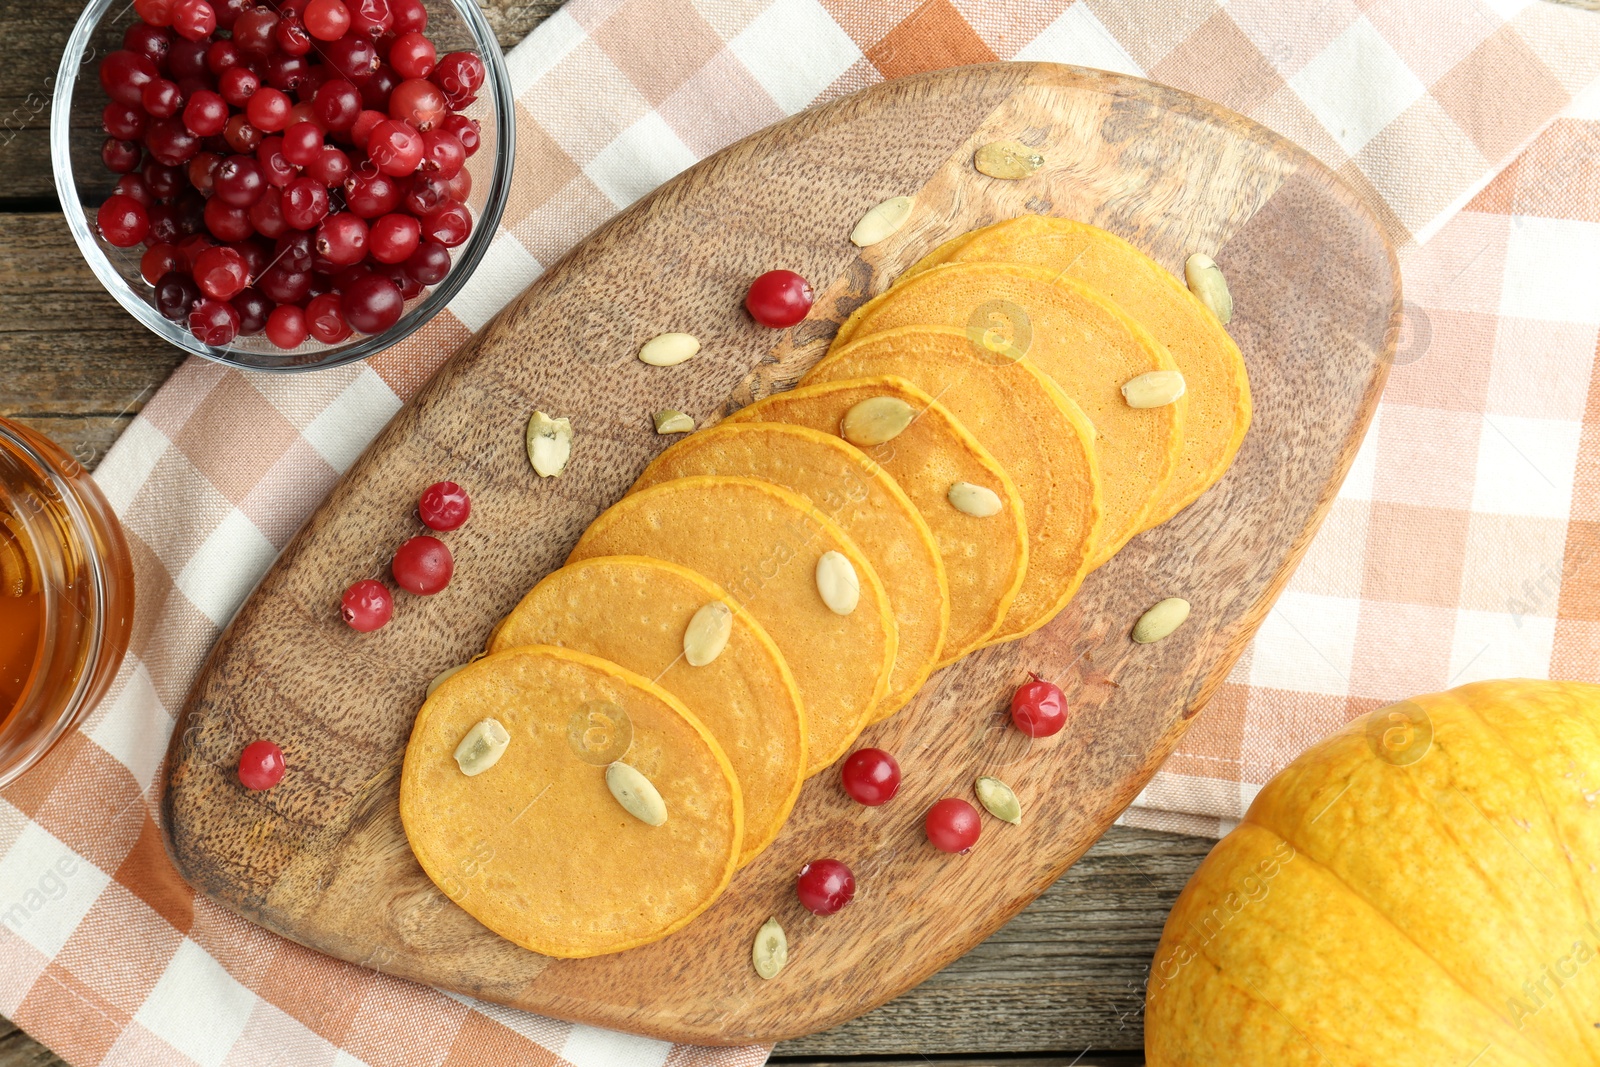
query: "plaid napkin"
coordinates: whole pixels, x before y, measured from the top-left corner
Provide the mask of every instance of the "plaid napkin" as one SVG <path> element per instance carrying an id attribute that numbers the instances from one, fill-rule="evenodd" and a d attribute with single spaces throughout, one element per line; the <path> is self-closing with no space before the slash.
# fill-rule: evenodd
<path id="1" fill-rule="evenodd" d="M 1600 400 L 1589 395 L 1600 313 L 1600 97 L 1582 94 L 1600 72 L 1600 15 L 1524 0 L 1143 1 L 1139 0 L 820 0 L 572 0 L 509 56 L 519 100 L 517 184 L 496 242 L 471 284 L 431 328 L 362 366 L 288 378 L 245 374 L 195 360 L 182 367 L 126 432 L 96 475 L 123 517 L 136 560 L 139 608 L 131 652 L 109 699 L 39 767 L 0 795 L 0 1010 L 75 1064 L 543 1064 L 618 1067 L 760 1064 L 765 1048 L 706 1050 L 604 1032 L 474 1002 L 326 958 L 271 935 L 194 895 L 169 867 L 155 822 L 155 783 L 174 715 L 208 647 L 280 547 L 381 426 L 452 349 L 592 228 L 698 158 L 791 112 L 878 81 L 936 67 L 1001 58 L 1056 60 L 1144 75 L 1217 100 L 1304 143 L 1370 199 L 1403 250 L 1408 328 L 1378 421 L 1320 537 L 1230 680 L 1126 820 L 1211 834 L 1224 830 L 1267 778 L 1306 744 L 1358 712 L 1406 694 L 1497 674 L 1600 678 Z"/>

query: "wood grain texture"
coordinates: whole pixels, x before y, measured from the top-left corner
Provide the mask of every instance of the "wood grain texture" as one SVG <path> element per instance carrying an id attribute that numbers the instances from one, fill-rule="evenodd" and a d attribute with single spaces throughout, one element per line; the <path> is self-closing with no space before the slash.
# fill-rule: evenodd
<path id="1" fill-rule="evenodd" d="M 1130 801 L 1228 672 L 1312 536 L 1352 459 L 1385 377 L 1400 297 L 1393 256 L 1366 208 L 1305 152 L 1215 105 L 1135 79 L 1043 64 L 991 64 L 894 81 L 792 119 L 704 161 L 613 221 L 548 273 L 443 368 L 385 430 L 298 535 L 216 645 L 175 731 L 163 808 L 174 862 L 200 890 L 273 930 L 339 957 L 553 1015 L 670 1038 L 711 1042 L 769 1040 L 821 1030 L 888 1000 L 980 942 L 1052 882 Z M 1023 641 L 986 650 L 935 676 L 909 708 L 862 737 L 899 754 L 907 782 L 897 803 L 873 811 L 852 805 L 825 774 L 809 783 L 784 834 L 701 919 L 667 941 L 607 958 L 554 962 L 517 949 L 479 926 L 426 881 L 409 853 L 395 813 L 396 771 L 428 678 L 477 651 L 489 629 L 667 443 L 650 431 L 649 412 L 672 405 L 702 420 L 795 380 L 821 353 L 838 321 L 944 237 L 1025 209 L 1075 215 L 1125 234 L 1172 269 L 1193 248 L 1211 249 L 1229 274 L 1238 310 L 1232 327 L 1252 372 L 1257 418 L 1231 473 L 1172 523 L 1134 539 L 1052 624 Z M 453 538 L 457 575 L 449 594 L 406 603 L 378 635 L 356 635 L 335 618 L 337 591 L 374 570 L 409 529 L 416 491 L 446 474 L 472 487 L 475 518 Z M 1028 811 L 1022 828 L 994 827 L 970 857 L 937 855 L 921 839 L 921 811 L 987 771 L 1011 781 Z M 780 262 L 824 283 L 812 319 L 781 336 L 763 331 L 736 312 L 748 278 Z M 1006 696 L 1029 668 L 1057 678 L 1078 710 L 1068 730 L 1033 749 L 1003 723 Z M 862 889 L 843 916 L 819 920 L 798 908 L 790 881 L 802 862 L 827 853 L 851 862 Z M 562 479 L 534 480 L 523 454 L 521 427 L 533 407 L 574 417 L 579 445 Z M 973 148 L 1002 136 L 1036 143 L 1052 162 L 1030 183 L 995 183 L 970 169 Z M 262 735 L 282 743 L 296 772 L 270 794 L 244 795 L 230 774 L 241 744 Z M 843 238 L 864 209 L 887 196 L 914 191 L 920 204 L 911 225 L 863 255 Z M 1147 605 L 1176 592 L 1195 604 L 1190 623 L 1158 646 L 1132 646 L 1126 630 Z M 789 929 L 791 960 L 782 978 L 763 984 L 747 966 L 750 938 L 769 914 Z M 704 353 L 673 373 L 643 366 L 633 356 L 642 340 L 671 328 L 698 334 Z"/>

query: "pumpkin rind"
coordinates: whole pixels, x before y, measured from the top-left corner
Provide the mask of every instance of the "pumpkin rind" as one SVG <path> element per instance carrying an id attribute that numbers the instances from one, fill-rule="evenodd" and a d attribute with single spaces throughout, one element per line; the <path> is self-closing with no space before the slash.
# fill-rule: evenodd
<path id="1" fill-rule="evenodd" d="M 1483 682 L 1376 710 L 1305 752 L 1262 790 L 1242 823 L 1211 852 L 1173 908 L 1152 967 L 1147 1000 L 1146 1051 L 1150 1067 L 1183 1064 L 1273 1065 L 1600 1064 L 1600 753 L 1600 685 L 1529 681 Z M 1386 747 L 1386 731 L 1410 729 L 1414 747 Z"/>

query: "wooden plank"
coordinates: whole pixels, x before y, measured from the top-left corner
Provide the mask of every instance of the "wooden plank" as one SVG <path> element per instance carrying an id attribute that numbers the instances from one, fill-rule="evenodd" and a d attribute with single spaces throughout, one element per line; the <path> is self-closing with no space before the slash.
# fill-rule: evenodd
<path id="1" fill-rule="evenodd" d="M 136 323 L 99 284 L 78 251 L 60 214 L 53 213 L 19 214 L 0 214 L 0 286 L 7 296 L 0 304 L 0 363 L 6 367 L 6 388 L 0 398 L 0 414 L 27 424 L 55 440 L 92 469 L 117 436 L 185 355 Z"/>
<path id="2" fill-rule="evenodd" d="M 0 159 L 7 167 L 7 188 L 0 196 L 0 206 L 9 206 L 6 201 L 55 200 L 48 144 L 51 98 L 67 40 L 81 10 L 81 5 L 11 3 L 0 8 L 0 39 L 8 42 L 13 52 L 0 67 Z M 560 6 L 560 0 L 478 0 L 502 47 L 509 49 Z M 92 64 L 85 68 L 87 78 L 96 76 Z"/>
<path id="3" fill-rule="evenodd" d="M 327 953 L 535 1011 L 680 1040 L 726 1043 L 789 1037 L 837 1024 L 919 982 L 993 932 L 1075 860 L 1141 787 L 1242 651 L 1330 505 L 1381 389 L 1398 304 L 1392 251 L 1359 199 L 1298 147 L 1209 103 L 1137 79 L 1044 64 L 989 64 L 892 81 L 778 125 L 689 170 L 597 233 L 509 307 L 400 412 L 293 541 L 224 634 L 188 698 L 169 758 L 163 820 L 179 870 L 205 893 L 270 928 Z M 588 960 L 539 957 L 491 935 L 469 917 L 484 863 L 462 861 L 454 908 L 417 865 L 398 820 L 396 771 L 425 685 L 440 670 L 466 661 L 532 582 L 562 563 L 578 536 L 664 446 L 647 413 L 672 405 L 704 419 L 795 380 L 814 364 L 840 320 L 946 237 L 1029 209 L 1092 220 L 1131 236 L 1172 270 L 1193 247 L 1219 248 L 1240 310 L 1232 325 L 1256 390 L 1256 417 L 1233 469 L 1178 519 L 1142 535 L 1093 575 L 1061 616 L 1025 640 L 986 649 L 938 675 L 909 706 L 861 736 L 900 755 L 908 771 L 900 801 L 869 819 L 824 775 L 808 782 L 784 832 L 691 927 L 672 939 Z M 368 566 L 373 546 L 401 538 L 417 485 L 448 470 L 475 487 L 472 527 L 453 540 L 457 576 L 449 594 L 405 604 L 385 629 L 358 641 L 326 608 L 328 593 Z M 1030 812 L 1020 828 L 990 833 L 966 862 L 938 856 L 919 841 L 918 814 L 940 796 L 1000 766 Z M 1040 746 L 1008 752 L 999 708 L 1027 669 L 1060 678 L 1077 713 L 1068 730 Z M 822 292 L 807 325 L 777 336 L 734 313 L 750 277 L 777 261 L 798 267 Z M 241 727 L 299 753 L 331 753 L 263 798 L 247 796 L 225 771 Z M 864 888 L 844 916 L 818 922 L 794 902 L 792 873 L 819 855 L 852 862 Z M 572 416 L 580 443 L 562 479 L 530 478 L 521 432 L 534 406 Z M 972 169 L 975 147 L 1024 133 L 1037 141 L 1046 164 L 1025 182 L 994 182 Z M 895 236 L 861 254 L 845 238 L 860 214 L 888 191 L 916 193 L 917 215 Z M 1179 589 L 1195 605 L 1192 622 L 1161 644 L 1133 646 L 1126 630 L 1151 603 Z M 753 932 L 773 914 L 790 930 L 791 956 L 781 980 L 763 983 L 746 964 Z M 639 344 L 667 328 L 700 336 L 707 355 L 665 373 L 636 359 Z M 1019 950 L 1017 992 L 1056 960 Z M 349 686 L 351 656 L 385 665 L 359 690 Z M 770 560 L 803 559 L 783 531 L 770 529 Z M 1318 325 L 1349 324 L 1334 345 Z M 686 254 L 712 239 L 717 255 Z"/>

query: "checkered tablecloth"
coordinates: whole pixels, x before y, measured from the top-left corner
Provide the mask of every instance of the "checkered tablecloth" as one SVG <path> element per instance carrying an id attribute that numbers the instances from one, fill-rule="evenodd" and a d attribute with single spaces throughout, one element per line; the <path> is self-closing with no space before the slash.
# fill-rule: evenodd
<path id="1" fill-rule="evenodd" d="M 1370 200 L 1402 249 L 1407 331 L 1376 424 L 1319 538 L 1232 677 L 1125 819 L 1138 824 L 1217 834 L 1239 815 L 1262 782 L 1307 744 L 1360 711 L 1407 694 L 1502 674 L 1600 678 L 1600 396 L 1590 393 L 1600 309 L 1600 101 L 1600 16 L 1535 0 L 1231 0 L 1078 0 L 572 0 L 508 57 L 519 97 L 517 182 L 500 233 L 475 279 L 432 327 L 362 366 L 288 378 L 246 374 L 194 360 L 180 369 L 123 436 L 96 475 L 123 517 L 136 560 L 139 608 L 131 652 L 108 700 L 39 767 L 0 795 L 0 1010 L 75 1064 L 664 1065 L 759 1064 L 766 1049 L 706 1050 L 605 1033 L 474 1002 L 334 961 L 279 939 L 194 896 L 167 864 L 155 821 L 155 781 L 174 715 L 210 643 L 280 547 L 380 427 L 452 349 L 594 226 L 701 156 L 812 103 L 916 70 L 1000 58 L 1057 60 L 1144 75 L 1220 101 L 1308 146 Z"/>

